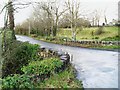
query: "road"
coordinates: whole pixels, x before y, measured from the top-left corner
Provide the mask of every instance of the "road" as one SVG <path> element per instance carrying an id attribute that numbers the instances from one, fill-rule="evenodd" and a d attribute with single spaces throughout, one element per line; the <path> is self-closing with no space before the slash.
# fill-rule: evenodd
<path id="1" fill-rule="evenodd" d="M 118 88 L 118 52 L 110 51 L 100 50 L 96 50 L 84 48 L 74 47 L 67 46 L 54 44 L 36 40 L 32 38 L 25 36 L 16 35 L 17 39 L 18 40 L 23 42 L 28 41 L 33 44 L 38 44 L 43 47 L 49 48 L 53 48 L 55 50 L 59 51 L 63 51 L 67 52 L 71 55 L 73 56 L 72 64 L 74 65 L 78 73 L 77 74 L 77 78 L 80 80 L 82 80 L 84 88 Z"/>

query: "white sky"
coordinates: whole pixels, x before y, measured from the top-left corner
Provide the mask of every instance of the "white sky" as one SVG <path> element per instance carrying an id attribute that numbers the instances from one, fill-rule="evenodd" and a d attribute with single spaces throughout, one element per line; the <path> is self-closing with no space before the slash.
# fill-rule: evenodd
<path id="1" fill-rule="evenodd" d="M 84 9 L 85 11 L 85 13 L 90 14 L 88 13 L 92 12 L 97 9 L 97 10 L 101 11 L 101 24 L 102 22 L 104 13 L 103 13 L 105 9 L 106 11 L 106 15 L 109 22 L 113 20 L 111 19 L 117 19 L 118 17 L 118 4 L 119 0 L 81 0 L 81 9 Z M 30 16 L 32 12 L 32 9 L 31 8 L 27 8 L 25 9 L 19 10 L 19 12 L 15 14 L 15 23 L 17 23 L 15 24 L 20 23 Z M 4 23 L 3 20 L 4 22 L 3 14 L 1 14 L 0 17 L 0 27 L 2 27 Z M 5 3 L 6 2 L 9 0 L 0 0 L 0 10 L 1 10 Z M 40 0 L 23 0 L 26 1 L 42 1 Z M 16 1 L 20 1 L 22 0 L 18 0 Z M 64 1 L 66 0 L 62 0 Z"/>

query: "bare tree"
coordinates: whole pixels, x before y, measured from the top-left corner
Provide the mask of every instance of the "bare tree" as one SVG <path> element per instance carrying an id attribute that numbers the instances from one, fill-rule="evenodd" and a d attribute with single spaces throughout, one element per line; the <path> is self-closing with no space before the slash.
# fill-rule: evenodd
<path id="1" fill-rule="evenodd" d="M 44 27 L 45 31 L 50 31 L 50 33 L 52 36 L 56 36 L 58 29 L 58 25 L 60 17 L 68 10 L 66 9 L 62 9 L 64 10 L 61 9 L 59 4 L 58 4 L 57 0 L 53 1 L 51 1 L 38 3 L 37 7 L 34 7 L 34 11 L 33 14 L 34 12 L 34 17 L 38 20 L 39 17 L 40 22 L 39 20 L 38 23 L 42 22 L 45 24 L 43 25 L 42 26 L 46 27 L 45 28 Z M 61 7 L 63 8 L 63 6 Z"/>
<path id="2" fill-rule="evenodd" d="M 52 2 L 48 2 L 48 5 L 47 5 L 41 8 L 43 8 L 46 12 L 47 11 L 49 19 L 50 17 L 51 19 L 52 26 L 51 27 L 51 32 L 52 36 L 56 36 L 57 30 L 58 32 L 58 28 L 59 18 L 69 9 L 63 9 L 61 12 L 60 8 L 60 4 L 59 6 L 57 0 L 56 0 Z M 63 6 L 62 8 L 64 8 Z"/>
<path id="3" fill-rule="evenodd" d="M 95 26 L 95 12 L 94 11 L 90 13 L 89 12 L 88 17 L 90 21 L 92 26 Z"/>
<path id="4" fill-rule="evenodd" d="M 68 0 L 66 3 L 66 7 L 69 9 L 70 17 L 69 19 L 71 24 L 72 38 L 74 40 L 76 40 L 77 30 L 77 23 L 80 13 L 79 15 L 80 7 L 80 2 L 77 0 L 71 0 L 73 1 Z"/>
<path id="5" fill-rule="evenodd" d="M 16 0 L 8 0 L 7 4 L 4 5 L 0 12 L 0 14 L 3 13 L 4 10 L 7 9 L 7 14 L 8 18 L 7 21 L 8 19 L 6 26 L 7 24 L 7 26 L 12 32 L 12 36 L 11 36 L 13 41 L 14 40 L 16 39 L 15 34 L 14 27 L 15 29 L 15 24 L 14 20 L 15 22 L 14 17 L 14 12 L 18 10 L 18 9 L 22 9 L 27 8 L 24 6 L 29 6 L 31 3 L 30 2 L 26 3 L 21 3 Z M 5 22 L 6 22 L 6 21 L 5 20 Z M 5 26 L 4 25 L 4 27 L 5 27 Z"/>
<path id="6" fill-rule="evenodd" d="M 59 26 L 61 28 L 70 28 L 71 26 L 70 19 L 69 21 L 70 16 L 69 13 L 65 13 L 60 19 Z"/>
<path id="7" fill-rule="evenodd" d="M 46 34 L 48 36 L 49 36 L 53 27 L 52 28 L 53 24 L 53 17 L 51 11 L 50 4 L 44 3 L 46 2 L 43 2 L 39 3 L 35 8 L 34 6 L 34 11 L 32 16 L 30 16 L 34 18 L 30 18 L 33 20 L 32 26 L 35 27 L 33 28 L 37 30 L 37 33 L 35 34 L 41 34 L 39 33 L 38 32 L 38 31 L 42 33 L 43 31 L 45 35 Z"/>
<path id="8" fill-rule="evenodd" d="M 3 46 L 2 47 L 4 52 L 6 52 L 6 51 L 7 47 L 6 49 L 7 44 L 6 37 L 6 32 L 8 21 L 8 13 L 7 15 L 8 11 L 6 9 L 4 17 L 4 21 L 3 34 Z"/>
<path id="9" fill-rule="evenodd" d="M 69 9 L 64 9 L 64 7 L 62 5 L 63 10 L 61 12 L 60 8 L 61 10 L 60 5 L 59 6 L 57 1 L 56 0 L 53 4 L 53 12 L 52 13 L 55 18 L 54 19 L 54 24 L 53 28 L 54 26 L 53 31 L 53 36 L 56 36 L 56 32 L 58 31 L 58 25 L 60 17 Z"/>
<path id="10" fill-rule="evenodd" d="M 22 4 L 18 3 L 13 3 L 17 0 L 8 0 L 7 4 L 4 5 L 0 12 L 0 14 L 4 13 L 5 10 L 4 21 L 4 26 L 2 32 L 3 30 L 3 51 L 6 52 L 7 48 L 7 38 L 6 33 L 7 31 L 5 30 L 10 29 L 12 32 L 11 36 L 12 40 L 16 40 L 14 28 L 15 27 L 14 18 L 14 13 L 16 10 L 17 9 L 20 7 L 13 8 L 18 5 L 22 5 L 23 6 Z"/>
<path id="11" fill-rule="evenodd" d="M 15 28 L 14 17 L 14 9 L 12 0 L 9 0 L 8 3 L 8 11 L 9 23 L 9 28 L 12 32 L 12 38 L 13 40 L 16 39 L 15 35 L 14 26 Z"/>
<path id="12" fill-rule="evenodd" d="M 95 18 L 93 16 L 92 20 L 92 24 L 94 27 L 95 23 Z"/>
<path id="13" fill-rule="evenodd" d="M 54 24 L 54 17 L 52 13 L 53 8 L 52 4 L 54 3 L 52 2 L 45 2 L 41 7 L 42 10 L 44 10 L 44 12 L 47 12 L 43 14 L 47 14 L 46 21 L 49 27 L 47 28 L 50 28 L 51 35 L 53 36 L 53 30 L 54 26 L 53 28 Z"/>
<path id="14" fill-rule="evenodd" d="M 100 11 L 96 10 L 95 11 L 95 23 L 99 28 L 99 26 L 101 15 Z"/>
<path id="15" fill-rule="evenodd" d="M 106 10 L 104 10 L 104 18 L 106 26 L 107 24 L 107 17 L 105 13 L 106 13 Z"/>

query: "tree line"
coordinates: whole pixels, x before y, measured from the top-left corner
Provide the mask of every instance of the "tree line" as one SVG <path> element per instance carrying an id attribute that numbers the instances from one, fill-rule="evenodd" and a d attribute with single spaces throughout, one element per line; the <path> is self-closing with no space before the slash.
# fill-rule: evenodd
<path id="1" fill-rule="evenodd" d="M 91 20 L 87 17 L 86 16 L 84 17 L 81 15 L 85 12 L 82 12 L 81 5 L 80 1 L 78 0 L 68 0 L 63 2 L 59 4 L 60 1 L 56 0 L 51 0 L 53 1 L 48 0 L 47 2 L 43 1 L 39 2 L 34 2 L 20 3 L 16 3 L 19 1 L 13 0 L 8 0 L 8 2 L 3 8 L 1 12 L 4 10 L 6 11 L 5 16 L 4 30 L 4 34 L 7 27 L 8 28 L 12 31 L 12 36 L 14 41 L 15 37 L 15 32 L 18 34 L 23 34 L 27 35 L 34 34 L 42 36 L 56 36 L 60 28 L 71 28 L 71 36 L 73 40 L 76 40 L 76 36 L 79 31 L 82 30 L 83 27 L 98 26 L 99 26 L 100 18 L 100 14 L 96 9 L 91 15 Z M 23 9 L 30 5 L 32 5 L 34 9 L 31 16 L 27 18 L 24 22 L 15 26 L 14 19 L 14 14 L 15 10 L 19 9 Z M 107 24 L 107 18 L 105 14 L 105 24 Z M 4 36 L 5 38 L 5 33 Z"/>
<path id="2" fill-rule="evenodd" d="M 71 35 L 74 41 L 75 39 L 76 41 L 76 34 L 77 34 L 79 30 L 78 28 L 80 28 L 84 26 L 84 27 L 88 27 L 91 26 L 90 21 L 88 19 L 81 17 L 80 2 L 77 0 L 69 0 L 65 1 L 62 5 L 56 0 L 54 1 L 49 1 L 47 2 L 43 1 L 38 3 L 33 6 L 34 10 L 31 16 L 27 19 L 21 24 L 18 24 L 15 29 L 16 29 L 16 32 L 20 34 L 28 34 L 26 35 L 34 34 L 42 36 L 53 36 L 53 37 L 57 35 L 57 31 L 58 32 L 60 28 L 71 28 Z"/>

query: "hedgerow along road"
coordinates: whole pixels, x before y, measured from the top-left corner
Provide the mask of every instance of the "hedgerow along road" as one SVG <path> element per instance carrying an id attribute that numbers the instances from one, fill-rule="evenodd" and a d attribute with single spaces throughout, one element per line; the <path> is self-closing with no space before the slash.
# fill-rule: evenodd
<path id="1" fill-rule="evenodd" d="M 118 88 L 118 56 L 119 52 L 110 51 L 100 50 L 87 49 L 87 48 L 74 47 L 61 45 L 49 43 L 37 40 L 34 39 L 26 36 L 16 35 L 17 39 L 18 40 L 24 42 L 28 41 L 29 43 L 34 44 L 39 44 L 41 47 L 52 48 L 53 50 L 60 51 L 68 52 L 72 57 L 72 59 L 71 63 L 73 64 L 77 71 L 77 78 L 82 81 L 84 89 L 85 88 Z"/>

